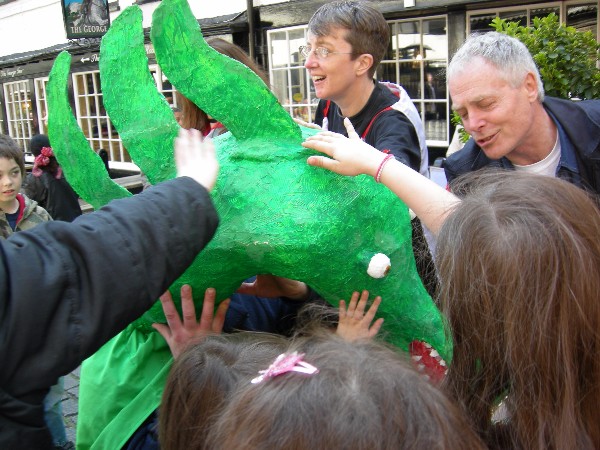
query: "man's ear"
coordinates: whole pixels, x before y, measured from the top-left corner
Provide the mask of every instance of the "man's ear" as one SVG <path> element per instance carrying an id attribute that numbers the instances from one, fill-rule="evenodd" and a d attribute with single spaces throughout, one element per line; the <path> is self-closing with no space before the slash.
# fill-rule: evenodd
<path id="1" fill-rule="evenodd" d="M 373 64 L 373 56 L 370 54 L 362 54 L 355 59 L 356 68 L 356 72 L 357 76 L 361 76 L 365 73 L 369 71 Z"/>
<path id="2" fill-rule="evenodd" d="M 523 88 L 526 90 L 528 98 L 530 102 L 539 101 L 538 87 L 538 83 L 536 80 L 536 78 L 532 72 L 528 72 L 523 83 Z"/>

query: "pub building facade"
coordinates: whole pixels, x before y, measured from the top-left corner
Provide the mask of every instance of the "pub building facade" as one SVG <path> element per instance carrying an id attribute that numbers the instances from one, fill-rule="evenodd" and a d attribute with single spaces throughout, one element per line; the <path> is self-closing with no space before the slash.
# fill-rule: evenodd
<path id="1" fill-rule="evenodd" d="M 387 52 L 375 75 L 378 80 L 395 82 L 404 86 L 421 114 L 424 124 L 431 161 L 444 154 L 452 137 L 451 111 L 445 72 L 450 57 L 469 33 L 491 31 L 490 23 L 496 16 L 524 24 L 533 24 L 533 18 L 555 13 L 563 23 L 583 31 L 590 31 L 598 38 L 598 1 L 579 0 L 535 2 L 501 1 L 447 1 L 419 0 L 387 1 L 373 1 L 389 22 L 391 37 Z M 73 57 L 69 93 L 78 123 L 94 150 L 105 149 L 108 153 L 111 168 L 134 172 L 139 170 L 132 162 L 103 106 L 98 64 L 99 58 L 99 37 L 72 36 L 70 40 L 46 48 L 39 41 L 39 49 L 3 56 L 0 43 L 0 132 L 12 136 L 25 151 L 31 135 L 45 133 L 47 120 L 46 85 L 53 60 L 60 51 L 68 50 Z M 241 46 L 256 59 L 269 74 L 272 89 L 284 108 L 293 116 L 309 121 L 313 118 L 318 101 L 298 49 L 306 42 L 307 22 L 323 1 L 303 0 L 281 2 L 249 0 L 245 2 L 238 1 L 239 12 L 213 17 L 202 17 L 194 11 L 205 36 L 220 36 Z M 151 13 L 159 1 L 138 0 L 132 2 L 143 7 L 149 67 L 158 88 L 172 105 L 176 106 L 175 90 L 158 66 L 148 36 Z M 128 5 L 123 0 L 108 3 L 112 21 Z M 3 26 L 2 9 L 26 0 L 0 0 L 0 30 Z M 49 0 L 61 8 L 67 0 Z M 189 0 L 192 7 L 205 0 Z"/>

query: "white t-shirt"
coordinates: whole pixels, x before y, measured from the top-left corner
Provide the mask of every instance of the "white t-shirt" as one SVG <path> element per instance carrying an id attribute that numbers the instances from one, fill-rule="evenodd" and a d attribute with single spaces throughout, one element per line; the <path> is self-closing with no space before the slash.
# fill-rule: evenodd
<path id="1" fill-rule="evenodd" d="M 555 177 L 560 160 L 561 150 L 560 140 L 557 132 L 556 142 L 553 149 L 543 160 L 529 165 L 521 165 L 513 164 L 516 170 L 520 170 L 526 172 Z"/>

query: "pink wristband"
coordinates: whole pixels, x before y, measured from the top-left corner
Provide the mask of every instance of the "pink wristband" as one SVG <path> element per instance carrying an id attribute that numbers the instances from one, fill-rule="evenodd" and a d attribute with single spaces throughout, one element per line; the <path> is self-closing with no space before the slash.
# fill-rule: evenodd
<path id="1" fill-rule="evenodd" d="M 389 160 L 394 158 L 395 157 L 391 154 L 387 154 L 381 162 L 374 178 L 377 183 L 380 183 L 380 180 L 382 173 L 384 167 Z"/>

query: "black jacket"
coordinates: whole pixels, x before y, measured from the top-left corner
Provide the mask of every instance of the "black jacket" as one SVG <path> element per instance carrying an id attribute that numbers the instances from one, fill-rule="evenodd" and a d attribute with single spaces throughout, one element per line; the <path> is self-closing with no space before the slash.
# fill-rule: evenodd
<path id="1" fill-rule="evenodd" d="M 34 200 L 49 213 L 53 220 L 70 222 L 82 214 L 77 195 L 64 177 L 57 179 L 50 172 L 44 172 L 38 177 L 29 172 L 23 183 L 22 190 L 28 197 Z"/>
<path id="2" fill-rule="evenodd" d="M 58 377 L 70 372 L 102 345 L 147 310 L 166 289 L 181 275 L 212 237 L 217 227 L 218 219 L 207 191 L 190 178 L 182 177 L 161 184 L 131 198 L 114 201 L 99 211 L 81 217 L 73 223 L 49 222 L 29 231 L 21 231 L 0 243 L 0 449 L 38 449 L 51 448 L 50 436 L 45 426 L 42 402 L 50 386 L 56 383 Z"/>
<path id="3" fill-rule="evenodd" d="M 570 142 L 577 163 L 579 175 L 565 168 L 559 169 L 558 176 L 577 185 L 593 192 L 600 193 L 600 100 L 592 100 L 577 102 L 550 97 L 546 97 L 543 103 L 544 107 L 555 119 L 561 126 Z M 507 158 L 492 160 L 487 157 L 480 147 L 475 144 L 474 140 L 470 139 L 461 150 L 448 157 L 444 164 L 444 168 L 449 184 L 458 176 L 487 167 L 510 169 L 514 167 Z"/>
<path id="4" fill-rule="evenodd" d="M 398 160 L 417 171 L 421 170 L 421 153 L 419 140 L 414 126 L 408 117 L 402 112 L 391 107 L 400 100 L 386 87 L 379 83 L 375 83 L 375 87 L 367 103 L 359 113 L 349 118 L 356 132 L 363 138 L 365 142 L 381 151 L 387 150 Z M 322 126 L 324 116 L 328 118 L 328 130 L 348 136 L 343 122 L 344 117 L 335 103 L 320 99 L 315 116 L 315 123 Z"/>

